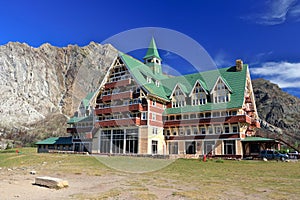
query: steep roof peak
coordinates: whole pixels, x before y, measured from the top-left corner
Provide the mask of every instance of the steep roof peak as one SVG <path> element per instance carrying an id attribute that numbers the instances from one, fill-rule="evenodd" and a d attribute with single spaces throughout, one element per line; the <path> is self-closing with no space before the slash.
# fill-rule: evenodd
<path id="1" fill-rule="evenodd" d="M 161 56 L 160 58 L 156 45 L 154 37 L 152 37 L 152 38 L 149 45 L 147 52 L 143 59 L 152 58 L 150 57 L 155 57 L 161 60 Z"/>

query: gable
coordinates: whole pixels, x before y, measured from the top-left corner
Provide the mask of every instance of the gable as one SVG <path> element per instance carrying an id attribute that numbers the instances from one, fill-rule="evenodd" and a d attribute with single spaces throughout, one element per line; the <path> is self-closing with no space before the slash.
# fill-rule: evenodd
<path id="1" fill-rule="evenodd" d="M 177 95 L 175 93 L 178 88 L 185 97 L 186 97 L 186 94 L 187 90 L 185 86 L 179 83 L 177 84 L 176 84 L 170 96 L 171 98 L 174 94 Z"/>
<path id="2" fill-rule="evenodd" d="M 223 76 L 219 76 L 216 81 L 213 87 L 210 91 L 211 94 L 213 91 L 219 90 L 221 89 L 217 87 L 220 86 L 217 84 L 221 83 L 224 84 L 225 88 L 220 88 L 222 89 L 226 89 L 230 92 L 232 93 L 232 89 L 231 88 L 227 82 L 224 78 L 221 77 Z"/>
<path id="3" fill-rule="evenodd" d="M 208 94 L 206 84 L 202 81 L 198 79 L 195 83 L 193 87 L 190 92 L 189 97 L 191 97 L 194 92 L 195 88 L 199 85 L 205 93 L 207 95 Z"/>

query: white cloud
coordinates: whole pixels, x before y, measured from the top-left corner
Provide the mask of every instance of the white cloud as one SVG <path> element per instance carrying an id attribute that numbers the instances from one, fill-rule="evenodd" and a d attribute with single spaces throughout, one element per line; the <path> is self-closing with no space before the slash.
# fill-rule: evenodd
<path id="1" fill-rule="evenodd" d="M 250 69 L 252 74 L 269 80 L 274 83 L 278 84 L 281 88 L 300 88 L 300 63 L 279 62 L 267 62 L 262 65 L 262 67 L 258 68 L 254 68 Z"/>
<path id="2" fill-rule="evenodd" d="M 300 17 L 300 6 L 298 0 L 278 0 L 274 1 L 267 1 L 262 4 L 259 6 L 263 11 L 259 13 L 252 14 L 246 17 L 243 17 L 243 19 L 249 20 L 254 22 L 258 24 L 267 25 L 275 25 L 285 23 L 288 18 L 292 18 L 298 20 Z"/>

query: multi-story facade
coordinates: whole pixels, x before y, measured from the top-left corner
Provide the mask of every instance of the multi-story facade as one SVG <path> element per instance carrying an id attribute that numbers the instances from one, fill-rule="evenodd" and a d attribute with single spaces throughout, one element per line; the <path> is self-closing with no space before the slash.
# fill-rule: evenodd
<path id="1" fill-rule="evenodd" d="M 79 152 L 87 152 L 91 153 L 92 151 L 92 139 L 93 135 L 98 130 L 94 128 L 93 112 L 93 108 L 91 102 L 93 98 L 94 94 L 95 93 L 88 93 L 86 97 L 81 101 L 79 106 L 73 117 L 69 119 L 67 123 L 69 127 L 67 128 L 67 132 L 70 133 L 72 140 L 72 151 Z"/>
<path id="2" fill-rule="evenodd" d="M 172 77 L 162 73 L 161 58 L 156 47 L 153 37 L 143 62 L 121 52 L 108 71 L 95 96 L 94 121 L 94 131 L 92 135 L 92 153 L 130 154 L 159 154 L 192 157 L 207 154 L 218 156 L 232 156 L 241 157 L 243 153 L 242 142 L 245 137 L 254 135 L 256 128 L 260 127 L 254 99 L 248 65 L 244 64 L 241 60 L 237 60 L 235 66 L 198 73 Z"/>

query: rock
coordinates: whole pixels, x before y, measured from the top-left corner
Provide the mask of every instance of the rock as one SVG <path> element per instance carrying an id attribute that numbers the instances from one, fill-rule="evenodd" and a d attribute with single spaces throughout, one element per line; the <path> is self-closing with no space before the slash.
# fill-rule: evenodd
<path id="1" fill-rule="evenodd" d="M 264 137 L 279 138 L 284 140 L 294 146 L 295 144 L 300 143 L 300 122 L 299 124 L 300 116 L 300 99 L 285 92 L 277 85 L 266 80 L 262 79 L 256 79 L 252 80 L 253 90 L 255 97 L 257 109 L 258 114 L 261 120 L 261 128 L 258 133 L 260 135 Z"/>
<path id="2" fill-rule="evenodd" d="M 0 127 L 5 129 L 6 133 L 10 131 L 19 137 L 17 133 L 32 124 L 41 121 L 45 122 L 52 117 L 48 114 L 59 113 L 63 116 L 65 115 L 70 116 L 74 114 L 74 109 L 77 109 L 81 100 L 90 92 L 95 91 L 98 87 L 108 68 L 112 63 L 117 54 L 117 50 L 111 45 L 107 44 L 103 45 L 93 42 L 86 46 L 82 47 L 75 45 L 70 45 L 61 48 L 53 46 L 49 44 L 45 44 L 35 48 L 23 43 L 11 42 L 0 47 L 0 108 L 1 117 Z M 65 126 L 61 130 L 56 126 L 57 133 L 65 132 Z M 36 132 L 46 132 L 41 129 Z M 47 124 L 40 124 L 45 128 Z M 66 117 L 63 122 L 66 122 Z"/>
<path id="3" fill-rule="evenodd" d="M 45 176 L 46 177 L 36 177 L 35 180 L 35 185 L 37 185 L 50 188 L 61 189 L 69 186 L 68 181 L 60 179 L 61 178 L 57 178 Z"/>

